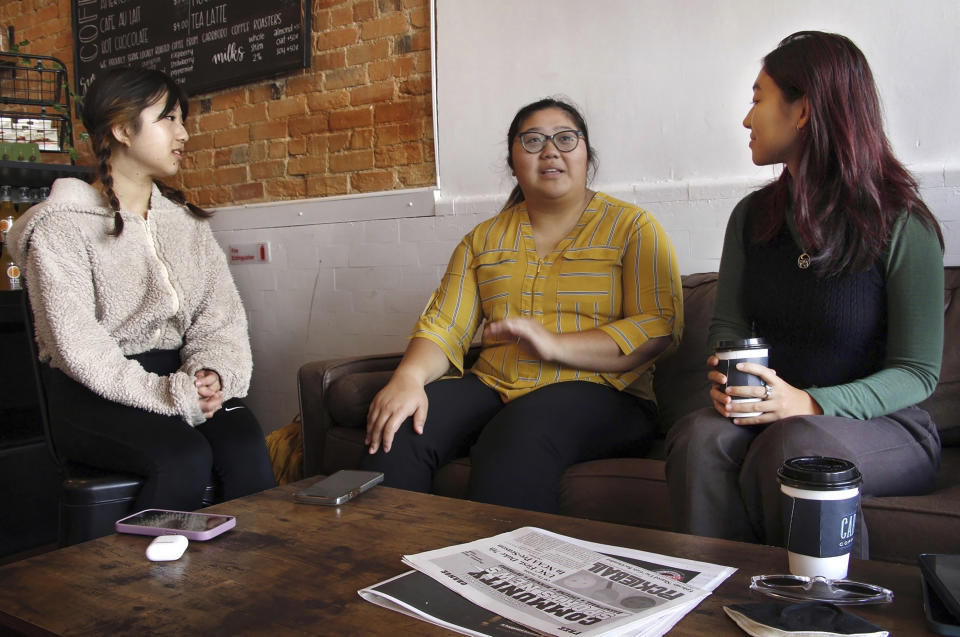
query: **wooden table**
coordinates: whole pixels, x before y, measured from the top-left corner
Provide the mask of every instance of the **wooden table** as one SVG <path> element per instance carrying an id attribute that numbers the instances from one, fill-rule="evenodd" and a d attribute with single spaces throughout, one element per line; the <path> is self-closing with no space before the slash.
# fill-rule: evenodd
<path id="1" fill-rule="evenodd" d="M 356 591 L 407 570 L 400 560 L 401 555 L 457 544 L 526 526 L 535 526 L 582 539 L 733 566 L 740 569 L 676 626 L 670 635 L 744 636 L 743 632 L 722 612 L 722 605 L 765 600 L 747 589 L 751 574 L 786 572 L 784 549 L 710 539 L 481 504 L 379 487 L 338 508 L 295 503 L 291 494 L 315 478 L 206 509 L 238 516 L 236 528 L 208 542 L 192 542 L 186 554 L 176 562 L 151 563 L 143 556 L 149 537 L 116 534 L 0 567 L 0 626 L 30 635 L 285 635 L 352 635 L 377 636 L 450 634 L 445 630 L 361 600 Z M 921 605 L 919 571 L 915 567 L 868 561 L 853 561 L 849 577 L 894 589 L 895 601 L 890 605 L 854 607 L 853 612 L 899 635 L 927 634 Z"/>

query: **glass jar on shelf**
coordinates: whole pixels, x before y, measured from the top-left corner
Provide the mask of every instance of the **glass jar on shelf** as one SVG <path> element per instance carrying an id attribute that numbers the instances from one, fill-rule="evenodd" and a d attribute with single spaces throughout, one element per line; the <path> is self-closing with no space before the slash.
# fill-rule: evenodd
<path id="1" fill-rule="evenodd" d="M 22 215 L 24 212 L 37 203 L 37 199 L 38 193 L 37 189 L 26 186 L 19 186 L 16 190 L 14 201 L 18 214 Z"/>
<path id="2" fill-rule="evenodd" d="M 4 236 L 5 241 L 5 235 L 19 215 L 19 213 L 13 201 L 12 190 L 11 186 L 7 185 L 3 185 L 0 189 L 0 231 Z"/>
<path id="3" fill-rule="evenodd" d="M 22 280 L 20 268 L 13 260 L 8 249 L 8 244 L 5 239 L 1 250 L 0 251 L 0 292 L 7 291 L 18 290 L 22 289 Z"/>
<path id="4" fill-rule="evenodd" d="M 20 269 L 13 260 L 8 248 L 7 233 L 20 214 L 13 201 L 11 186 L 5 185 L 0 188 L 0 238 L 3 242 L 0 251 L 0 291 L 18 290 L 23 288 Z"/>

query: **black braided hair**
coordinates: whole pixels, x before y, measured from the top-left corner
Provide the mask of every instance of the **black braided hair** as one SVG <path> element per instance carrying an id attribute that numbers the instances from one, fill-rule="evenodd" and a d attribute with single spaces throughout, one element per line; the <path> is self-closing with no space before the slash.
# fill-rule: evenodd
<path id="1" fill-rule="evenodd" d="M 123 229 L 124 223 L 121 215 L 119 211 L 120 207 L 119 201 L 113 189 L 113 178 L 111 172 L 110 157 L 112 153 L 112 149 L 108 140 L 100 137 L 98 145 L 93 149 L 97 158 L 97 177 L 103 187 L 104 193 L 107 196 L 111 209 L 114 213 L 114 229 L 107 234 L 115 236 L 119 236 Z"/>

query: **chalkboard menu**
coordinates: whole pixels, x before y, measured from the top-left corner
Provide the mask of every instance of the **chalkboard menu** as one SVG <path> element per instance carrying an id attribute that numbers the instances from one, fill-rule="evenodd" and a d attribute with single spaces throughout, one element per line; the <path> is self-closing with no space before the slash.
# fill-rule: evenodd
<path id="1" fill-rule="evenodd" d="M 310 0 L 71 0 L 72 8 L 77 93 L 84 94 L 98 71 L 119 66 L 129 66 L 156 69 L 169 73 L 191 95 L 240 84 L 293 69 L 309 67 L 310 58 Z"/>

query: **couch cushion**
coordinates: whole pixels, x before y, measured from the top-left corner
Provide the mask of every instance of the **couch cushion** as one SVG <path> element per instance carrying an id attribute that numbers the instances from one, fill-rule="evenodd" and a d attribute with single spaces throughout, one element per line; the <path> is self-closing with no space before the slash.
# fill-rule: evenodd
<path id="1" fill-rule="evenodd" d="M 363 443 L 365 432 L 364 428 L 334 426 L 327 430 L 323 452 L 322 465 L 325 474 L 329 474 L 341 469 L 356 469 L 360 467 L 363 459 L 366 454 L 366 450 Z"/>
<path id="2" fill-rule="evenodd" d="M 560 485 L 559 512 L 564 515 L 665 530 L 671 530 L 670 510 L 663 461 L 643 458 L 619 458 L 591 461 L 574 465 L 565 472 Z M 447 497 L 466 498 L 470 469 L 469 458 L 459 458 L 440 468 L 435 474 L 433 488 L 435 494 Z"/>
<path id="3" fill-rule="evenodd" d="M 559 502 L 560 513 L 565 515 L 664 530 L 672 530 L 671 515 L 663 461 L 644 458 L 614 458 L 587 462 L 574 465 L 566 471 L 561 482 Z"/>
<path id="4" fill-rule="evenodd" d="M 960 531 L 960 485 L 956 484 L 956 476 L 960 474 L 960 447 L 944 449 L 941 468 L 935 489 L 932 493 L 920 496 L 870 498 L 863 500 L 863 510 L 869 531 L 870 559 L 915 564 L 918 554 L 923 552 L 946 553 L 956 553 L 958 544 L 957 536 Z"/>
<path id="5" fill-rule="evenodd" d="M 560 485 L 559 512 L 564 515 L 666 530 L 671 530 L 669 502 L 663 461 L 644 458 L 618 458 L 592 461 L 574 465 L 565 472 Z M 435 494 L 447 497 L 466 498 L 470 469 L 469 458 L 459 458 L 440 468 L 435 474 L 433 488 Z"/>
<path id="6" fill-rule="evenodd" d="M 706 360 L 710 351 L 707 342 L 707 334 L 713 311 L 716 292 L 717 273 L 700 273 L 683 276 L 684 300 L 684 330 L 681 342 L 677 350 L 658 361 L 654 371 L 654 389 L 659 411 L 658 423 L 662 434 L 680 417 L 694 410 L 710 405 Z"/>
<path id="7" fill-rule="evenodd" d="M 330 389 L 327 404 L 329 413 L 334 422 L 342 426 L 354 426 L 361 427 L 365 426 L 369 404 L 378 391 L 389 381 L 392 371 L 377 371 L 354 373 L 348 374 L 335 381 Z"/>
<path id="8" fill-rule="evenodd" d="M 928 411 L 941 432 L 941 440 L 944 446 L 960 446 L 960 344 L 960 278 L 960 267 L 946 267 L 945 272 L 945 319 L 944 348 L 939 382 L 932 396 L 919 405 Z"/>

